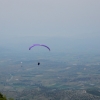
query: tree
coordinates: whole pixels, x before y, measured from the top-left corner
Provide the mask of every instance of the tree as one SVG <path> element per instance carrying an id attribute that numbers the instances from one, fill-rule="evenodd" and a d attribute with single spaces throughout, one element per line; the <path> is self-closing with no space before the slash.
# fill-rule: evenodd
<path id="1" fill-rule="evenodd" d="M 15 100 L 13 98 L 9 98 L 7 99 L 6 96 L 4 96 L 1 92 L 0 94 L 0 100 L 11 100 Z"/>
<path id="2" fill-rule="evenodd" d="M 5 96 L 2 96 L 4 95 L 0 93 L 0 100 L 7 100 Z"/>

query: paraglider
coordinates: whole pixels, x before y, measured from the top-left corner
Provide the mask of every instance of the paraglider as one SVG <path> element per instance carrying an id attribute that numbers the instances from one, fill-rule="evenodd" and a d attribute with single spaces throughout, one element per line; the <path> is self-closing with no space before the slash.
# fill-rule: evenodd
<path id="1" fill-rule="evenodd" d="M 46 47 L 50 52 L 50 48 L 48 46 L 41 44 L 33 44 L 33 45 L 29 47 L 29 51 L 30 50 L 34 47 L 37 46 L 41 46 Z"/>
<path id="2" fill-rule="evenodd" d="M 30 50 L 34 47 L 37 46 L 41 46 L 47 48 L 50 52 L 50 48 L 47 46 L 43 44 L 33 44 L 33 45 L 29 47 L 29 51 Z M 38 62 L 38 67 L 40 64 L 40 62 Z"/>
<path id="3" fill-rule="evenodd" d="M 22 62 L 20 62 L 21 64 L 21 68 L 22 66 Z"/>
<path id="4" fill-rule="evenodd" d="M 38 65 L 40 65 L 40 62 L 38 62 Z"/>

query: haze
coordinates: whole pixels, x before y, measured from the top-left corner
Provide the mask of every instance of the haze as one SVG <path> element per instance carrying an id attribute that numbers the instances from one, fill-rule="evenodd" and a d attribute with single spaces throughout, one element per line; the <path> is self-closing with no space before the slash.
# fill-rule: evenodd
<path id="1" fill-rule="evenodd" d="M 23 52 L 23 51 L 27 51 L 29 46 L 35 43 L 45 44 L 49 46 L 52 50 L 52 51 L 65 52 L 75 52 L 73 51 L 80 52 L 99 52 L 100 50 L 100 45 L 99 47 L 100 39 L 100 0 L 0 0 L 0 48 L 3 49 L 5 48 L 17 50 L 17 49 Z"/>

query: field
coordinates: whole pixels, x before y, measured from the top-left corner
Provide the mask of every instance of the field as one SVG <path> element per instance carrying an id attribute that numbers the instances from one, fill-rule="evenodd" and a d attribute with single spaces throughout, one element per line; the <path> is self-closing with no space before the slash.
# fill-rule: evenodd
<path id="1" fill-rule="evenodd" d="M 0 91 L 9 97 L 13 97 L 16 100 L 76 100 L 80 98 L 84 98 L 80 100 L 82 100 L 89 99 L 94 100 L 99 100 L 100 98 L 100 92 L 99 94 L 100 86 L 100 57 L 96 55 L 91 55 L 83 54 L 85 55 L 61 54 L 58 57 L 58 55 L 53 54 L 50 56 L 45 56 L 45 57 L 42 55 L 36 58 L 31 56 L 31 54 L 29 58 L 27 55 L 19 56 L 8 56 L 0 58 Z M 41 64 L 38 66 L 37 64 L 38 60 Z"/>

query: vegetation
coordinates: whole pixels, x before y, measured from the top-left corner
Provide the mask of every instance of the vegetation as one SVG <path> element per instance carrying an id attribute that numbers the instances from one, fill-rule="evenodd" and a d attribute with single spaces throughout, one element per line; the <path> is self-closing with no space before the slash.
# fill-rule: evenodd
<path id="1" fill-rule="evenodd" d="M 15 100 L 13 98 L 9 98 L 7 99 L 6 96 L 4 96 L 1 92 L 0 94 L 0 100 L 11 100 Z"/>
<path id="2" fill-rule="evenodd" d="M 5 96 L 2 96 L 4 95 L 0 93 L 0 100 L 7 100 Z"/>
<path id="3" fill-rule="evenodd" d="M 100 91 L 95 89 L 89 89 L 85 91 L 88 93 L 96 96 L 100 96 Z"/>
<path id="4" fill-rule="evenodd" d="M 79 57 L 65 56 L 63 54 L 63 57 L 58 57 L 59 59 L 54 60 L 52 56 L 51 59 L 46 59 L 48 58 L 42 59 L 41 57 L 41 64 L 39 67 L 37 64 L 38 60 L 35 59 L 37 58 L 26 58 L 26 56 L 22 58 L 20 57 L 11 57 L 0 59 L 0 92 L 6 95 L 6 97 L 2 95 L 0 96 L 3 97 L 1 100 L 14 100 L 11 98 L 14 98 L 16 100 L 100 100 L 100 95 L 99 90 L 100 84 L 100 56 L 97 61 L 97 56 L 93 57 L 89 57 L 94 60 L 92 61 L 83 55 L 84 56 L 80 58 L 85 58 L 80 60 Z M 24 63 L 19 63 L 22 62 Z"/>

